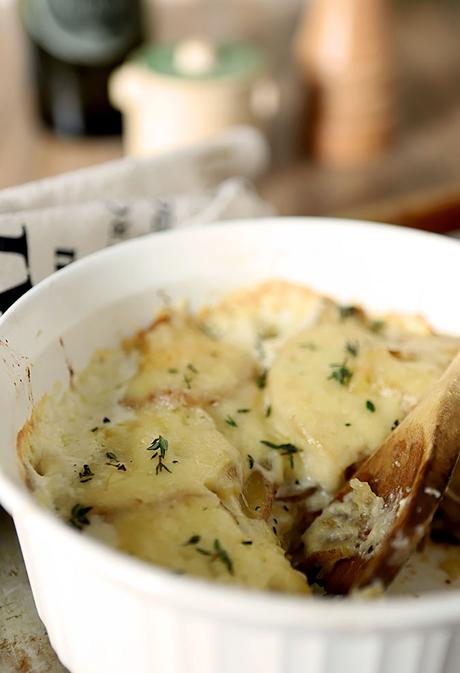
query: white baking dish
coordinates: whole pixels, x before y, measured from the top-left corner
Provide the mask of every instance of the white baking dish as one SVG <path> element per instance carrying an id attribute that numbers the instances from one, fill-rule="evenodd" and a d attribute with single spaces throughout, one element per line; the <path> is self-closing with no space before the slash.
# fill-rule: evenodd
<path id="1" fill-rule="evenodd" d="M 392 309 L 424 313 L 437 328 L 460 335 L 458 296 L 460 285 L 460 246 L 457 241 L 387 226 L 319 219 L 293 220 L 281 219 L 231 224 L 148 236 L 93 255 L 46 279 L 15 304 L 0 320 L 0 500 L 14 517 L 38 610 L 61 661 L 74 673 L 457 673 L 460 669 L 460 591 L 438 591 L 419 598 L 393 597 L 373 602 L 306 599 L 231 589 L 185 577 L 178 577 L 124 555 L 84 537 L 39 507 L 22 484 L 15 453 L 16 435 L 37 400 L 58 380 L 68 382 L 69 363 L 78 371 L 96 347 L 110 344 L 148 323 L 161 301 L 158 289 L 175 298 L 188 297 L 194 305 L 209 301 L 233 287 L 249 285 L 265 278 L 282 277 L 310 285 L 346 301 L 361 301 L 377 310 Z"/>

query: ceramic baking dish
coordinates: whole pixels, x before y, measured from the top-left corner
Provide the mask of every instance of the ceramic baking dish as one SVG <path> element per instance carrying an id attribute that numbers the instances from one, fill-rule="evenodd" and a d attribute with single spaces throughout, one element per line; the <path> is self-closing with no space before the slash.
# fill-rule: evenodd
<path id="1" fill-rule="evenodd" d="M 277 276 L 304 283 L 347 302 L 360 301 L 378 311 L 393 310 L 421 312 L 439 329 L 459 335 L 460 244 L 454 240 L 388 226 L 324 219 L 272 219 L 156 234 L 126 243 L 85 258 L 45 280 L 20 299 L 0 320 L 0 500 L 14 518 L 37 607 L 58 656 L 72 673 L 449 673 L 460 671 L 460 591 L 441 590 L 414 596 L 393 596 L 375 601 L 308 599 L 229 588 L 172 574 L 115 551 L 79 534 L 36 504 L 22 483 L 15 449 L 17 432 L 31 412 L 32 405 L 58 381 L 68 384 L 69 368 L 81 370 L 96 347 L 111 345 L 146 324 L 163 301 L 164 291 L 172 298 L 188 298 L 193 307 L 214 300 L 228 290 Z"/>

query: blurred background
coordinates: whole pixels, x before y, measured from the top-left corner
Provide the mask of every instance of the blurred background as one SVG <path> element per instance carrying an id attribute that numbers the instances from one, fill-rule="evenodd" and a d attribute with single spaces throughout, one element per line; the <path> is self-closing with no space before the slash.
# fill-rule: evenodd
<path id="1" fill-rule="evenodd" d="M 445 232 L 460 228 L 460 3 L 456 0 L 0 0 L 0 189 L 123 156 L 151 156 L 212 137 L 230 125 L 254 124 L 266 135 L 272 151 L 270 168 L 257 186 L 261 194 L 282 214 L 344 215 L 398 223 Z"/>

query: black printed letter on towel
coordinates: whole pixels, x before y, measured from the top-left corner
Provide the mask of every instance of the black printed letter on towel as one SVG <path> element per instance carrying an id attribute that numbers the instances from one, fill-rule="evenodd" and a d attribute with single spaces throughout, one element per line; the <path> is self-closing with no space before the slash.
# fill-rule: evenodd
<path id="1" fill-rule="evenodd" d="M 27 236 L 25 228 L 23 225 L 21 235 L 16 237 L 0 236 L 0 281 L 7 289 L 0 291 L 0 313 L 2 313 L 23 294 L 32 287 L 30 278 L 28 252 Z M 4 255 L 9 255 L 11 254 L 20 255 L 24 260 L 26 271 L 26 276 L 21 279 L 11 278 L 11 283 L 6 279 L 1 279 L 3 265 L 1 261 Z"/>

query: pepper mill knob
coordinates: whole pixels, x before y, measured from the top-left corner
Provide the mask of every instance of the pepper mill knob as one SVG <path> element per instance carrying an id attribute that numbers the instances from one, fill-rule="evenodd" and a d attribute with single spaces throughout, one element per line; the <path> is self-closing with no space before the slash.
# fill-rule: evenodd
<path id="1" fill-rule="evenodd" d="M 310 89 L 311 131 L 311 148 L 314 156 L 324 162 L 337 167 L 356 164 L 376 156 L 390 141 L 396 125 L 396 84 L 391 13 L 387 0 L 308 0 L 295 42 L 295 54 Z"/>

